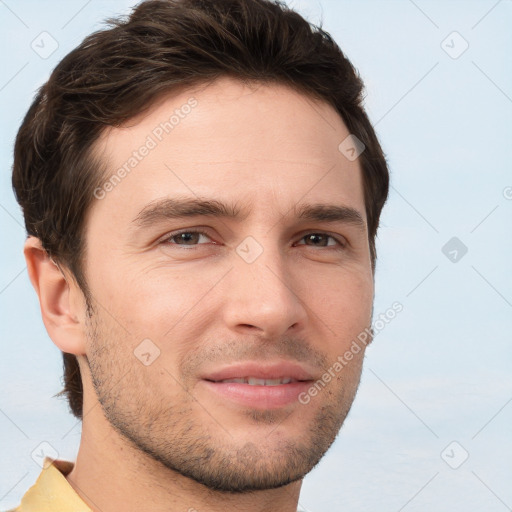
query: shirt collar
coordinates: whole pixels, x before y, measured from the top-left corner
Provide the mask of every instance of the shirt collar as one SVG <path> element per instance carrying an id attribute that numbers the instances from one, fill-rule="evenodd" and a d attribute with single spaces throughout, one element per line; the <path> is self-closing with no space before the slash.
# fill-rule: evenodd
<path id="1" fill-rule="evenodd" d="M 93 512 L 79 496 L 70 484 L 66 479 L 66 475 L 73 469 L 74 463 L 63 460 L 53 460 L 49 457 L 45 457 L 43 465 L 43 469 L 34 485 L 30 487 L 23 497 L 20 506 L 15 510 L 18 512 L 54 512 L 57 510 L 60 512 Z"/>

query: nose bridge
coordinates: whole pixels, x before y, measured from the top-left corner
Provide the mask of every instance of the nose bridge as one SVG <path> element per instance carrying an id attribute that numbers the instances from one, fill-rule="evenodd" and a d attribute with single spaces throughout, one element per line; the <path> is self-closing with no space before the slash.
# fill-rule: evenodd
<path id="1" fill-rule="evenodd" d="M 285 257 L 277 247 L 271 246 L 267 243 L 261 251 L 254 261 L 250 262 L 241 257 L 242 261 L 237 263 L 236 268 L 238 272 L 247 274 L 247 280 L 249 285 L 254 285 L 253 293 L 257 293 L 268 294 L 274 298 L 283 294 L 287 295 L 290 291 L 288 287 L 290 278 Z M 253 258 L 256 255 L 252 254 Z"/>
<path id="2" fill-rule="evenodd" d="M 259 328 L 269 336 L 273 336 L 282 334 L 295 324 L 300 323 L 304 320 L 305 312 L 301 301 L 294 290 L 294 286 L 290 279 L 290 275 L 286 254 L 281 251 L 277 241 L 270 236 L 261 236 L 259 240 L 249 235 L 235 250 L 233 270 L 230 274 L 230 291 L 225 310 L 226 320 L 232 327 L 244 325 Z"/>

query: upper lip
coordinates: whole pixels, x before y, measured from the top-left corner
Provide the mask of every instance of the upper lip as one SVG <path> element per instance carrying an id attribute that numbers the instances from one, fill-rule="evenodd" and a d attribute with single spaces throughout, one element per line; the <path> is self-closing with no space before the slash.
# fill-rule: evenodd
<path id="1" fill-rule="evenodd" d="M 219 381 L 228 379 L 252 377 L 262 379 L 278 379 L 287 377 L 301 381 L 308 381 L 314 379 L 311 372 L 302 365 L 294 362 L 287 361 L 265 362 L 250 361 L 246 362 L 227 365 L 208 372 L 202 375 L 202 379 L 212 381 Z"/>

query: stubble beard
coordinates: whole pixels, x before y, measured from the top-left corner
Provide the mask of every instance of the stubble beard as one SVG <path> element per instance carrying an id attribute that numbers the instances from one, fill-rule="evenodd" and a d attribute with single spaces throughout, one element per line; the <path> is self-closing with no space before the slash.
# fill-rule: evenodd
<path id="1" fill-rule="evenodd" d="M 130 446 L 170 470 L 201 484 L 213 491 L 236 494 L 279 488 L 301 479 L 315 467 L 334 441 L 350 409 L 356 393 L 361 372 L 361 364 L 332 380 L 337 383 L 324 389 L 310 403 L 323 399 L 323 404 L 305 427 L 300 439 L 286 439 L 286 420 L 301 421 L 301 408 L 309 405 L 298 405 L 288 416 L 283 416 L 282 411 L 248 409 L 243 412 L 251 428 L 263 427 L 266 433 L 270 424 L 275 426 L 272 432 L 280 430 L 279 440 L 270 445 L 254 441 L 255 436 L 247 436 L 252 441 L 237 441 L 228 424 L 224 424 L 214 409 L 198 402 L 165 370 L 150 373 L 134 356 L 120 330 L 112 327 L 106 332 L 104 320 L 92 311 L 88 318 L 87 334 L 90 348 L 88 362 L 93 387 L 106 419 Z M 157 395 L 157 390 L 172 385 L 181 390 L 180 395 L 173 403 L 166 397 Z M 167 376 L 168 380 L 157 385 L 148 378 L 156 375 Z"/>

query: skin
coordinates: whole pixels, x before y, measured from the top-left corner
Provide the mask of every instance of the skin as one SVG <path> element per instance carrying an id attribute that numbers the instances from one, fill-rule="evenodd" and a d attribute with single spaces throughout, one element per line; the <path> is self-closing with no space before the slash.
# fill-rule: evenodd
<path id="1" fill-rule="evenodd" d="M 44 323 L 52 340 L 61 350 L 78 356 L 84 386 L 84 411 L 81 442 L 75 466 L 66 479 L 94 511 L 261 511 L 295 512 L 303 478 L 321 458 L 335 438 L 349 410 L 359 384 L 364 348 L 307 404 L 295 402 L 270 410 L 242 406 L 209 391 L 199 376 L 219 366 L 240 361 L 298 361 L 318 380 L 371 322 L 374 285 L 371 269 L 360 163 L 343 157 L 337 146 L 350 134 L 335 109 L 282 85 L 245 85 L 225 77 L 210 84 L 167 96 L 125 126 L 105 131 L 95 148 L 110 177 L 157 126 L 193 96 L 198 104 L 113 190 L 93 202 L 86 219 L 85 236 L 87 243 L 84 271 L 91 293 L 90 307 L 68 271 L 49 260 L 36 238 L 28 238 L 25 249 L 30 278 L 39 296 Z M 159 199 L 179 196 L 233 202 L 248 212 L 243 219 L 205 217 L 157 219 L 138 229 L 132 221 L 145 206 Z M 357 210 L 364 221 L 363 228 L 344 222 L 298 220 L 293 208 L 304 202 L 343 205 Z M 145 366 L 133 353 L 145 338 L 161 351 L 151 364 Z M 264 251 L 250 264 L 235 250 L 250 235 Z M 190 235 L 187 244 L 169 236 L 182 228 L 202 228 L 208 236 Z M 332 236 L 306 240 L 310 232 Z"/>

